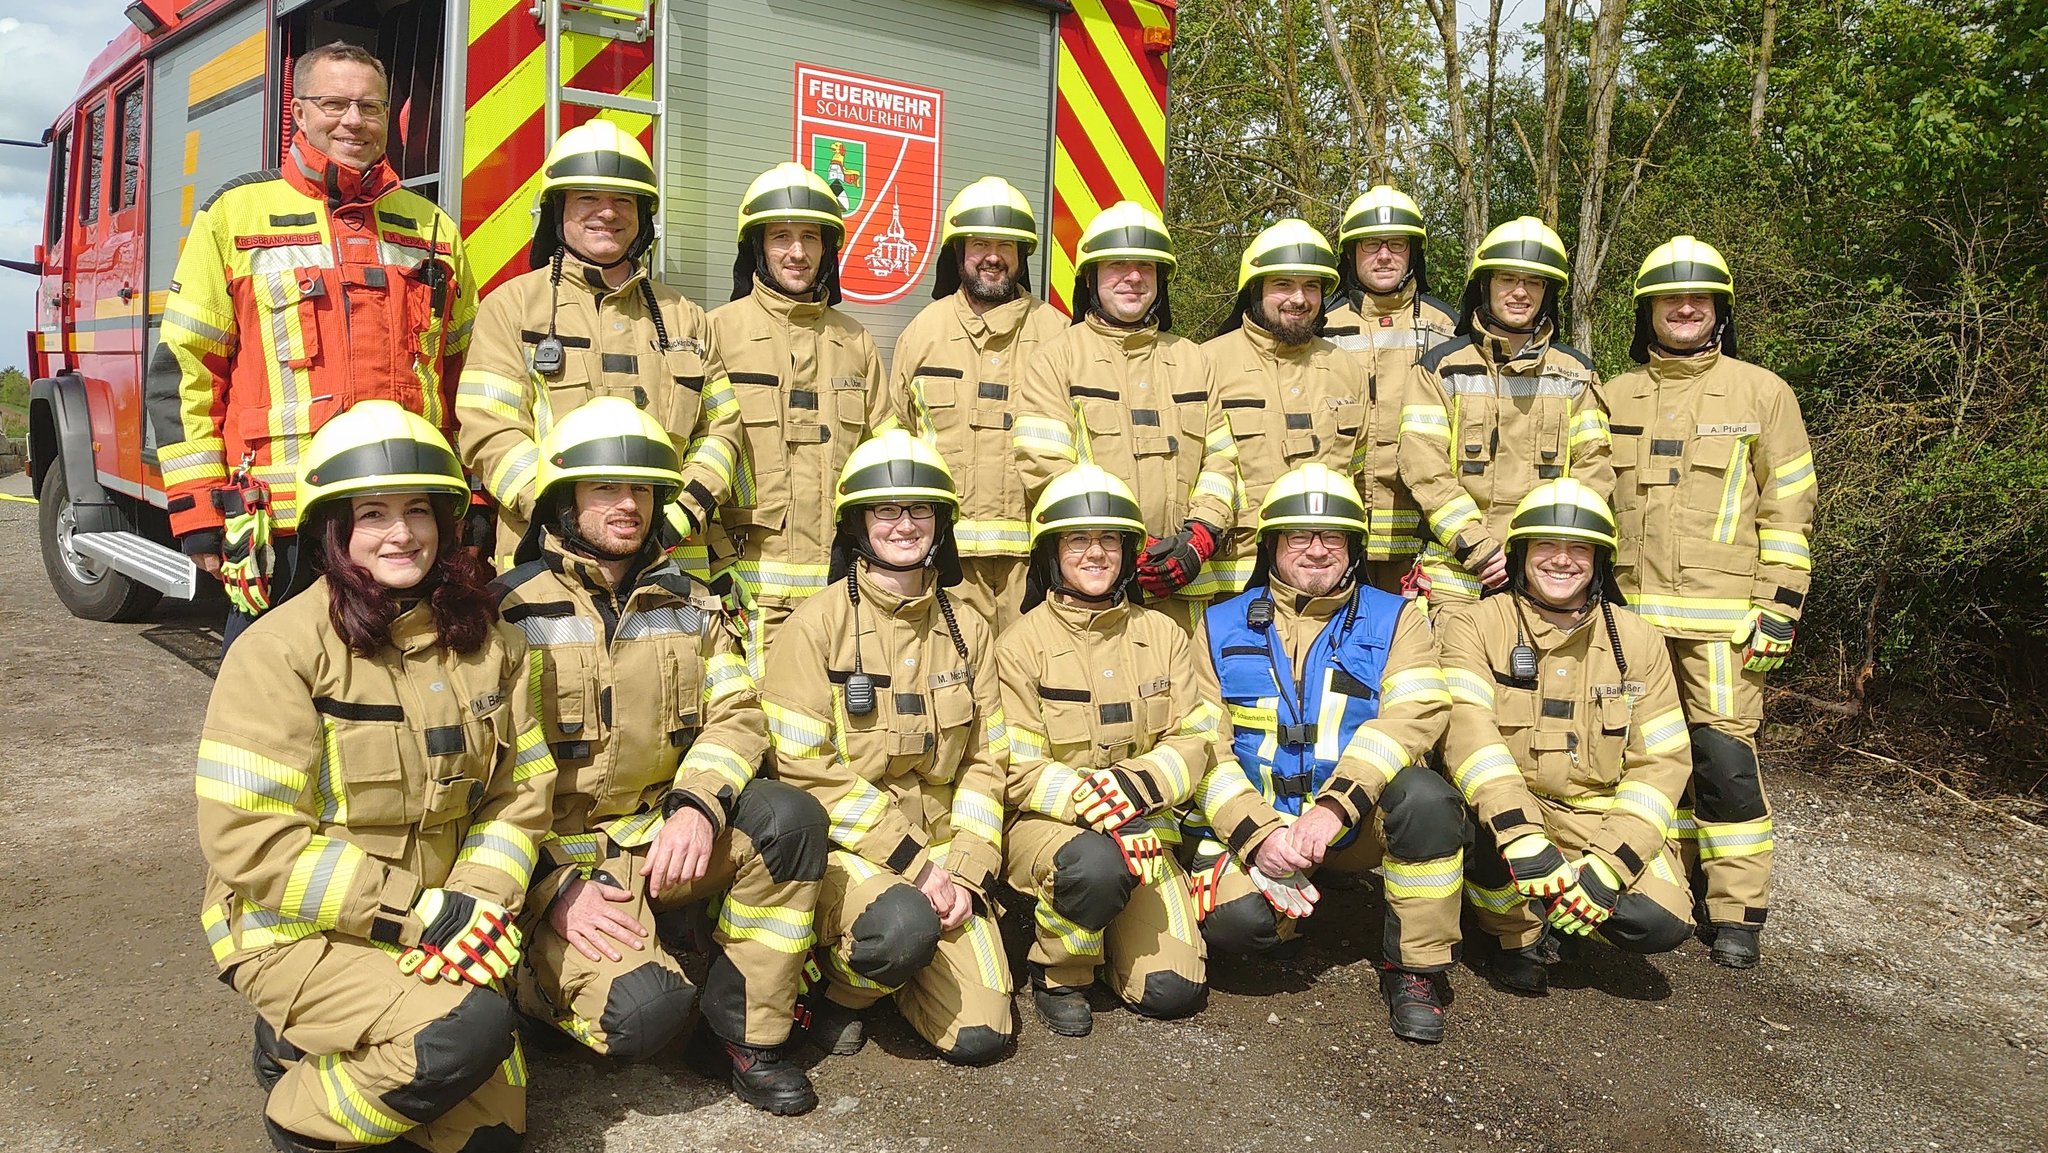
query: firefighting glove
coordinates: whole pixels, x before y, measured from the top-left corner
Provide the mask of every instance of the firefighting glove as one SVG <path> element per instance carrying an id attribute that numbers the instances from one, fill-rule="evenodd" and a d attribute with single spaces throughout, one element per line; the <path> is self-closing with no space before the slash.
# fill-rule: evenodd
<path id="1" fill-rule="evenodd" d="M 1563 932 L 1580 935 L 1589 935 L 1611 917 L 1621 894 L 1621 881 L 1605 861 L 1589 854 L 1578 861 L 1575 881 L 1550 906 L 1548 919 L 1551 925 Z"/>
<path id="2" fill-rule="evenodd" d="M 1216 547 L 1216 530 L 1200 520 L 1188 520 L 1176 536 L 1150 539 L 1138 562 L 1138 582 L 1146 593 L 1156 598 L 1164 598 L 1184 588 L 1194 580 L 1204 563 L 1214 554 Z"/>
<path id="3" fill-rule="evenodd" d="M 430 888 L 421 893 L 412 910 L 424 925 L 418 946 L 400 957 L 400 970 L 430 982 L 436 980 L 464 980 L 483 987 L 510 974 L 520 958 L 521 935 L 506 909 L 494 903 L 457 890 Z"/>
<path id="4" fill-rule="evenodd" d="M 1077 817 L 1088 826 L 1106 833 L 1113 832 L 1142 814 L 1142 808 L 1133 799 L 1134 787 L 1123 773 L 1114 769 L 1100 769 L 1081 776 L 1070 791 Z"/>
<path id="5" fill-rule="evenodd" d="M 1742 647 L 1745 669 L 1754 672 L 1770 672 L 1780 667 L 1791 650 L 1796 632 L 1794 622 L 1776 611 L 1755 605 L 1731 635 L 1731 644 Z"/>
<path id="6" fill-rule="evenodd" d="M 229 490 L 228 511 L 223 524 L 221 579 L 231 603 L 245 616 L 257 616 L 269 608 L 269 580 L 275 557 L 272 538 L 273 523 L 267 489 L 252 486 L 239 491 Z"/>
<path id="7" fill-rule="evenodd" d="M 1221 901 L 1221 887 L 1224 876 L 1229 866 L 1230 856 L 1222 852 L 1207 862 L 1198 862 L 1188 879 L 1190 897 L 1196 911 L 1197 921 L 1203 921 L 1214 911 Z"/>
<path id="8" fill-rule="evenodd" d="M 1501 850 L 1516 889 L 1522 896 L 1533 899 L 1548 899 L 1562 893 L 1572 884 L 1574 875 L 1571 867 L 1553 843 L 1544 835 L 1538 833 L 1523 836 L 1511 842 Z"/>
<path id="9" fill-rule="evenodd" d="M 1297 871 L 1270 877 L 1254 865 L 1248 871 L 1255 886 L 1280 915 L 1297 920 L 1309 916 L 1321 894 L 1304 873 Z"/>
<path id="10" fill-rule="evenodd" d="M 1157 833 L 1141 820 L 1134 820 L 1110 832 L 1112 839 L 1116 841 L 1128 871 L 1143 884 L 1149 885 L 1157 883 L 1166 876 L 1166 850 Z"/>

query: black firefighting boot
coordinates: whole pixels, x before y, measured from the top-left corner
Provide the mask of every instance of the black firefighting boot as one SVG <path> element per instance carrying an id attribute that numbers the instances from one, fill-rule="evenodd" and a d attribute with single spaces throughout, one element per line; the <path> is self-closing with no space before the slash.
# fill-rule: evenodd
<path id="1" fill-rule="evenodd" d="M 1029 970 L 1032 999 L 1038 1015 L 1047 1028 L 1058 1034 L 1075 1037 L 1086 1036 L 1092 1031 L 1092 1009 L 1083 988 L 1047 985 L 1044 967 L 1031 963 Z"/>
<path id="2" fill-rule="evenodd" d="M 1758 964 L 1760 957 L 1759 933 L 1756 929 L 1737 926 L 1715 925 L 1709 955 L 1713 963 L 1736 969 L 1748 969 Z"/>
<path id="3" fill-rule="evenodd" d="M 1555 960 L 1556 954 L 1546 947 L 1546 941 L 1540 941 L 1521 948 L 1500 947 L 1492 963 L 1493 976 L 1503 986 L 1513 991 L 1530 995 L 1547 995 L 1548 983 L 1547 966 Z"/>
<path id="4" fill-rule="evenodd" d="M 255 1021 L 252 1066 L 259 1084 L 266 1092 L 275 1086 L 289 1068 L 306 1056 L 301 1050 L 282 1039 L 262 1017 L 258 1016 Z"/>
<path id="5" fill-rule="evenodd" d="M 306 1137 L 284 1128 L 264 1114 L 262 1121 L 267 1136 L 272 1146 L 281 1153 L 333 1153 L 344 1148 L 332 1142 Z M 427 1153 L 422 1147 L 403 1139 L 399 1139 L 371 1147 L 383 1153 Z M 349 1146 L 348 1149 L 360 1149 L 364 1146 Z"/>
<path id="6" fill-rule="evenodd" d="M 779 1048 L 756 1047 L 721 1039 L 722 1045 L 731 1062 L 729 1083 L 737 1096 L 750 1105 L 777 1115 L 798 1115 L 808 1112 L 816 1106 L 818 1098 L 805 1071 L 786 1059 Z"/>
<path id="7" fill-rule="evenodd" d="M 1433 1044 L 1442 1041 L 1445 1025 L 1445 1008 L 1434 975 L 1387 967 L 1381 973 L 1381 992 L 1387 1003 L 1391 1030 L 1397 1037 L 1420 1043 Z"/>
<path id="8" fill-rule="evenodd" d="M 813 996 L 809 1020 L 802 1031 L 810 1044 L 832 1056 L 849 1056 L 857 1054 L 866 1043 L 865 1023 L 861 1012 L 832 1002 L 819 987 Z"/>

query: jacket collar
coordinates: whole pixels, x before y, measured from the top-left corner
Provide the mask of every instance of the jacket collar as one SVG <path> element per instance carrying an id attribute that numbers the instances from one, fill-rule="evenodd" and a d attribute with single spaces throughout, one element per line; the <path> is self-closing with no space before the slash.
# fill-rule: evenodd
<path id="1" fill-rule="evenodd" d="M 925 615 L 935 604 L 935 573 L 928 567 L 922 574 L 922 591 L 907 598 L 884 587 L 870 577 L 865 561 L 856 563 L 854 578 L 857 582 L 862 603 L 888 617 L 911 617 Z"/>
<path id="2" fill-rule="evenodd" d="M 1346 583 L 1340 590 L 1324 596 L 1311 596 L 1293 588 L 1275 576 L 1268 579 L 1268 595 L 1274 603 L 1276 618 L 1302 618 L 1325 623 L 1339 615 L 1357 594 L 1356 583 Z"/>
<path id="3" fill-rule="evenodd" d="M 788 296 L 777 290 L 769 287 L 757 275 L 752 286 L 751 296 L 770 315 L 791 325 L 814 327 L 830 306 L 821 300 L 801 301 Z"/>
<path id="4" fill-rule="evenodd" d="M 1408 314 L 1413 308 L 1417 290 L 1412 278 L 1394 293 L 1376 294 L 1361 289 L 1353 294 L 1353 303 L 1363 317 L 1374 319 L 1385 316 Z"/>
<path id="5" fill-rule="evenodd" d="M 627 280 L 615 289 L 605 282 L 603 269 L 578 257 L 573 250 L 564 245 L 562 250 L 564 283 L 576 284 L 590 291 L 601 300 L 619 294 L 637 291 L 636 282 L 647 277 L 646 267 L 636 261 Z"/>
<path id="6" fill-rule="evenodd" d="M 954 301 L 958 318 L 969 335 L 979 342 L 991 337 L 1008 338 L 1019 330 L 1036 302 L 1029 294 L 1020 290 L 1016 298 L 977 315 L 969 304 L 965 288 L 955 292 Z"/>
<path id="7" fill-rule="evenodd" d="M 1135 328 L 1127 328 L 1110 323 L 1091 310 L 1082 323 L 1100 338 L 1128 352 L 1148 347 L 1156 342 L 1159 334 L 1157 325 L 1149 323 Z"/>
<path id="8" fill-rule="evenodd" d="M 1048 592 L 1045 603 L 1057 619 L 1071 632 L 1107 632 L 1120 625 L 1132 611 L 1130 599 L 1126 597 L 1104 607 L 1096 607 L 1080 602 L 1069 600 L 1057 592 Z"/>
<path id="9" fill-rule="evenodd" d="M 1306 360 L 1317 342 L 1315 338 L 1298 345 L 1282 345 L 1273 334 L 1247 315 L 1243 321 L 1240 330 L 1253 348 L 1265 359 L 1291 361 Z"/>
<path id="10" fill-rule="evenodd" d="M 294 136 L 290 155 L 282 170 L 283 178 L 301 193 L 327 203 L 330 209 L 352 204 L 369 205 L 400 186 L 397 176 L 387 159 L 381 158 L 367 169 L 358 170 L 333 160 L 311 144 L 301 131 Z"/>
<path id="11" fill-rule="evenodd" d="M 1507 344 L 1480 323 L 1476 325 L 1473 344 L 1478 353 L 1491 365 L 1498 369 L 1512 371 L 1533 368 L 1540 363 L 1551 347 L 1556 335 L 1555 326 L 1546 320 L 1527 340 L 1520 351 L 1512 354 L 1507 353 Z"/>
<path id="12" fill-rule="evenodd" d="M 1721 355 L 1718 346 L 1710 346 L 1708 350 L 1695 355 L 1674 357 L 1664 354 L 1653 348 L 1649 352 L 1649 360 L 1646 365 L 1648 372 L 1658 380 L 1680 380 L 1695 379 L 1706 375 L 1720 363 Z"/>

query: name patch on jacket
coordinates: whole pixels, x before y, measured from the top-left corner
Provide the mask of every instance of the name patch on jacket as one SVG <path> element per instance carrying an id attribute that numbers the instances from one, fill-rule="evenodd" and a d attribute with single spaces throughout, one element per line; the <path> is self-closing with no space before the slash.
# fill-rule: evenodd
<path id="1" fill-rule="evenodd" d="M 1761 424 L 1757 422 L 1703 423 L 1697 425 L 1697 436 L 1755 436 L 1761 434 Z"/>
<path id="2" fill-rule="evenodd" d="M 1646 687 L 1644 683 L 1639 681 L 1624 681 L 1619 683 L 1609 684 L 1595 684 L 1591 686 L 1591 692 L 1596 701 L 1617 697 L 1637 699 L 1645 695 Z"/>

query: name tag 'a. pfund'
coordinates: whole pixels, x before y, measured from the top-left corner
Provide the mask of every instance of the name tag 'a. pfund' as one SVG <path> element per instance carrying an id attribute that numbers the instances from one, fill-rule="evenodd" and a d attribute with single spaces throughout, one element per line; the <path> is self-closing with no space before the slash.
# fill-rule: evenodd
<path id="1" fill-rule="evenodd" d="M 1755 436 L 1761 433 L 1761 424 L 1756 422 L 1741 422 L 1737 423 L 1700 423 L 1697 427 L 1697 436 Z"/>

